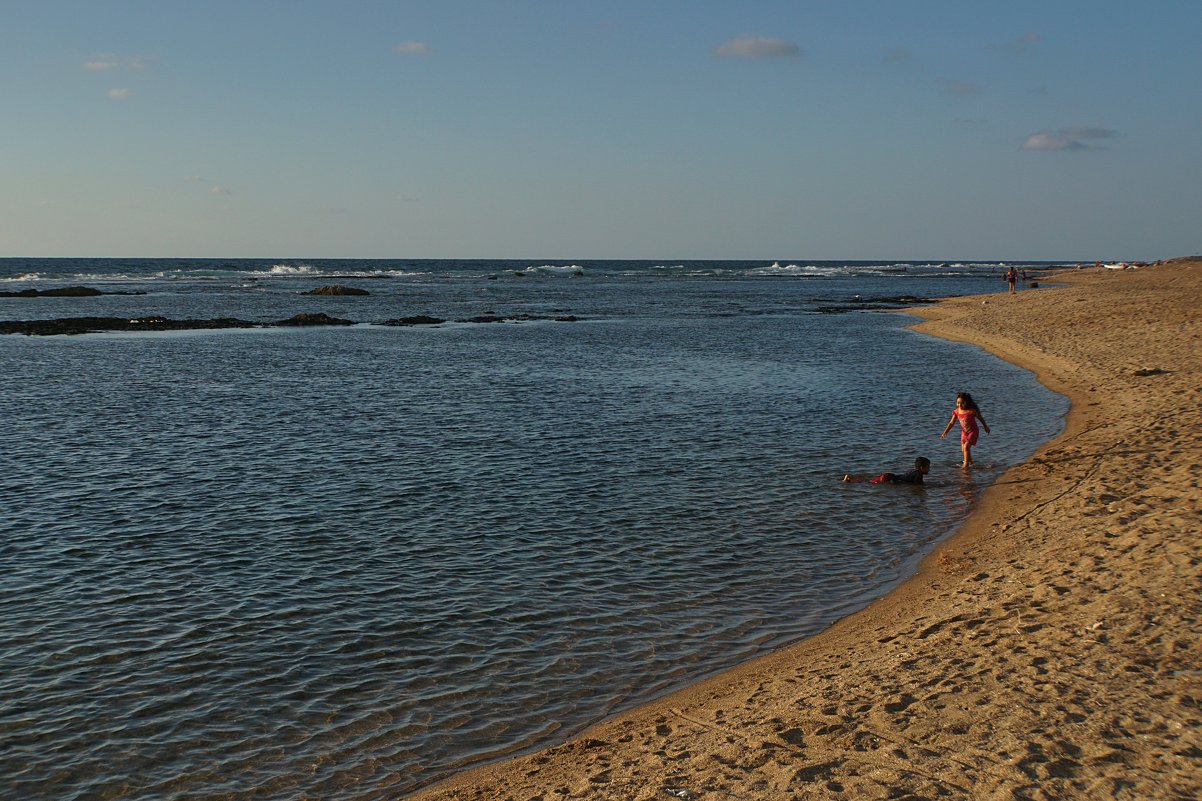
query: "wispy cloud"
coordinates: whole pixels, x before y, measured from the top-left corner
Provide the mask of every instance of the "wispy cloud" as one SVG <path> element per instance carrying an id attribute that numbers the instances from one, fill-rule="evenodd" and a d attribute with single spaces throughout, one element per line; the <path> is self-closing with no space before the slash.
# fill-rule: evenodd
<path id="1" fill-rule="evenodd" d="M 131 90 L 127 88 L 113 88 L 108 91 L 108 97 L 115 100 L 123 100 L 129 98 L 132 94 Z"/>
<path id="2" fill-rule="evenodd" d="M 1030 32 L 1011 42 L 1010 46 L 1013 51 L 1020 54 L 1028 51 L 1041 41 L 1042 37 L 1038 33 Z"/>
<path id="3" fill-rule="evenodd" d="M 981 94 L 982 90 L 979 85 L 971 83 L 959 81 L 949 81 L 945 87 L 945 91 L 949 94 L 956 96 L 972 96 Z"/>
<path id="4" fill-rule="evenodd" d="M 188 175 L 184 180 L 190 183 L 199 184 L 209 184 L 208 193 L 214 195 L 222 195 L 227 196 L 232 193 L 227 187 L 204 176 L 198 175 Z"/>
<path id="5" fill-rule="evenodd" d="M 85 70 L 98 72 L 119 69 L 120 63 L 114 60 L 112 54 L 103 54 L 83 64 Z"/>
<path id="6" fill-rule="evenodd" d="M 799 57 L 802 50 L 794 43 L 780 38 L 764 37 L 745 34 L 724 42 L 714 50 L 714 54 L 720 57 L 758 59 Z"/>
<path id="7" fill-rule="evenodd" d="M 1080 127 L 1052 131 L 1046 130 L 1031 134 L 1024 142 L 1020 149 L 1036 151 L 1069 151 L 1091 149 L 1100 149 L 1101 145 L 1091 144 L 1092 141 L 1110 139 L 1118 136 L 1117 132 L 1111 129 L 1092 127 Z"/>
<path id="8" fill-rule="evenodd" d="M 397 44 L 393 48 L 393 52 L 404 55 L 428 55 L 432 53 L 432 49 L 425 42 L 411 41 L 405 41 Z"/>
<path id="9" fill-rule="evenodd" d="M 83 69 L 94 72 L 104 72 L 124 69 L 134 71 L 144 70 L 148 62 L 146 58 L 139 56 L 121 58 L 111 53 L 101 53 L 83 64 Z"/>

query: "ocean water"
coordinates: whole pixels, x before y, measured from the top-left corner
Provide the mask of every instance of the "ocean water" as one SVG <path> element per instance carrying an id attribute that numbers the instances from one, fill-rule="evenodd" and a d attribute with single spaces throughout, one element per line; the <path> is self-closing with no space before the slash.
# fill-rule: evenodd
<path id="1" fill-rule="evenodd" d="M 1001 291 L 1000 264 L 692 262 L 0 259 L 0 291 L 80 285 L 141 294 L 78 298 L 0 298 L 0 321 L 82 316 L 279 319 L 316 311 L 361 322 L 353 327 L 0 337 L 0 499 L 0 796 L 27 799 L 373 799 L 397 797 L 465 767 L 564 739 L 601 718 L 815 632 L 888 590 L 964 519 L 990 481 L 1060 431 L 1067 404 L 1024 372 L 971 347 L 910 333 L 905 313 L 818 313 L 819 307 L 886 295 L 941 296 Z M 974 452 L 980 468 L 969 477 L 958 471 L 958 437 L 938 440 L 959 389 L 973 391 L 993 429 Z M 907 469 L 916 454 L 935 462 L 925 488 L 841 484 L 842 473 Z M 512 321 L 392 328 L 379 322 L 421 313 L 454 321 L 492 314 Z M 298 293 L 332 282 L 368 289 L 369 297 L 310 297 Z"/>

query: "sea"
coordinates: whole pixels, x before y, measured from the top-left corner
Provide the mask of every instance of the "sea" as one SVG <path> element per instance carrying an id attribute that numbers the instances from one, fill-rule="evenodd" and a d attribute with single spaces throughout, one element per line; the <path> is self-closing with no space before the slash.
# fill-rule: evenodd
<path id="1" fill-rule="evenodd" d="M 1051 262 L 180 259 L 7 259 L 0 259 L 0 292 L 85 286 L 120 295 L 0 298 L 0 321 L 106 317 L 274 321 L 321 312 L 355 325 L 0 337 L 0 797 L 18 799 L 314 799 L 354 801 L 398 798 L 462 769 L 561 742 L 595 722 L 820 631 L 894 587 L 971 512 L 989 483 L 1061 431 L 1068 403 L 1025 372 L 976 348 L 908 331 L 915 318 L 879 299 L 1000 293 L 1006 266 L 1042 272 Z M 961 472 L 958 435 L 939 440 L 959 390 L 973 393 L 992 429 L 975 448 L 976 471 Z M 925 487 L 842 483 L 843 474 L 908 470 L 919 454 L 934 462 Z M 311 296 L 303 293 L 330 283 L 367 290 L 366 296 Z M 383 325 L 419 314 L 446 321 L 435 325 Z"/>

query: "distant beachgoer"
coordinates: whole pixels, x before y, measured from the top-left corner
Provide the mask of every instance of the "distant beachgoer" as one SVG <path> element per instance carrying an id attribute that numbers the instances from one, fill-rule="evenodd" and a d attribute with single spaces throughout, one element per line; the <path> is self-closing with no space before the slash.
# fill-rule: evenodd
<path id="1" fill-rule="evenodd" d="M 977 443 L 979 436 L 978 421 L 987 433 L 992 433 L 977 404 L 969 393 L 961 392 L 956 395 L 956 407 L 953 411 L 952 416 L 940 437 L 944 439 L 954 424 L 959 421 L 961 429 L 961 445 L 963 456 L 962 469 L 968 469 L 973 466 L 971 454 L 971 447 Z"/>
<path id="2" fill-rule="evenodd" d="M 889 483 L 894 484 L 924 484 L 923 478 L 930 470 L 930 460 L 924 457 L 916 457 L 914 464 L 914 469 L 905 473 L 898 474 L 890 472 L 883 473 L 873 477 L 862 475 L 845 474 L 843 482 L 854 483 L 867 482 L 875 484 Z"/>
<path id="3" fill-rule="evenodd" d="M 1017 272 L 1013 266 L 1008 268 L 1005 274 L 1005 279 L 1009 286 L 1009 292 L 1013 294 L 1016 292 L 1016 282 L 1018 278 Z"/>

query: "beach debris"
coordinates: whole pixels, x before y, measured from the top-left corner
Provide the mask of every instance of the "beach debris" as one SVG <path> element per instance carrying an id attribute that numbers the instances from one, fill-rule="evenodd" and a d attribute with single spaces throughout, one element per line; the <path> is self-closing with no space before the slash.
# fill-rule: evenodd
<path id="1" fill-rule="evenodd" d="M 664 787 L 664 792 L 670 796 L 682 799 L 696 798 L 697 794 L 685 788 Z"/>
<path id="2" fill-rule="evenodd" d="M 1134 375 L 1142 377 L 1165 374 L 1169 372 L 1169 371 L 1158 368 L 1142 368 L 1134 370 Z"/>

